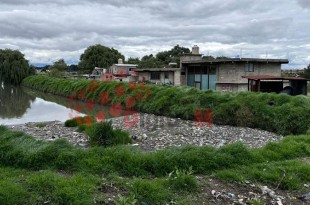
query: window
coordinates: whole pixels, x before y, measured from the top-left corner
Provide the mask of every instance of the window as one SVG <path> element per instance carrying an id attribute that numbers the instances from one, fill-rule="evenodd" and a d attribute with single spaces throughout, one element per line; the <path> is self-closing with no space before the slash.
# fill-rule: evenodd
<path id="1" fill-rule="evenodd" d="M 151 80 L 160 80 L 160 72 L 151 72 L 151 77 L 150 75 Z"/>
<path id="2" fill-rule="evenodd" d="M 169 75 L 166 71 L 164 74 L 164 78 L 167 79 L 169 78 Z"/>
<path id="3" fill-rule="evenodd" d="M 245 72 L 254 72 L 254 64 L 252 63 L 246 63 L 245 66 Z"/>

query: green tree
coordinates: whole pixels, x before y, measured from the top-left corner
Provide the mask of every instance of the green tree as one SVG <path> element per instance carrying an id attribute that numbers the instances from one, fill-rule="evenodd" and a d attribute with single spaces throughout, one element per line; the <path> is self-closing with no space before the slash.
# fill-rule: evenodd
<path id="1" fill-rule="evenodd" d="M 165 64 L 165 63 L 155 57 L 151 54 L 149 55 L 147 55 L 143 57 L 142 58 L 139 64 L 138 65 L 139 68 L 163 68 Z"/>
<path id="2" fill-rule="evenodd" d="M 310 79 L 310 64 L 306 67 L 308 68 L 304 68 L 304 74 L 303 72 L 302 77 L 309 79 Z"/>
<path id="3" fill-rule="evenodd" d="M 80 70 L 90 72 L 96 67 L 106 68 L 118 62 L 119 57 L 120 58 L 124 59 L 124 56 L 114 48 L 109 48 L 99 44 L 88 47 L 80 57 L 80 61 L 78 65 L 79 69 Z"/>
<path id="4" fill-rule="evenodd" d="M 68 67 L 64 60 L 65 59 L 60 59 L 56 61 L 55 61 L 51 67 L 49 68 L 51 69 L 55 69 L 59 71 L 63 71 L 62 72 L 66 71 Z"/>
<path id="5" fill-rule="evenodd" d="M 167 65 L 171 62 L 177 63 L 178 67 L 180 66 L 180 56 L 186 53 L 190 53 L 190 49 L 185 47 L 182 47 L 178 45 L 176 45 L 171 49 L 167 51 L 163 51 L 156 54 L 156 58 L 161 61 L 166 65 Z"/>
<path id="6" fill-rule="evenodd" d="M 138 65 L 140 63 L 140 59 L 138 58 L 134 58 L 130 57 L 126 62 L 126 63 L 131 64 L 137 64 Z"/>
<path id="7" fill-rule="evenodd" d="M 209 55 L 207 56 L 203 56 L 202 59 L 205 60 L 210 60 L 210 61 L 215 59 L 213 56 Z"/>
<path id="8" fill-rule="evenodd" d="M 24 57 L 24 56 L 20 51 L 16 50 L 6 49 L 4 50 L 0 49 L 0 82 L 3 81 L 7 83 L 16 84 L 14 85 L 20 84 L 22 80 L 30 74 L 30 71 L 28 62 Z"/>

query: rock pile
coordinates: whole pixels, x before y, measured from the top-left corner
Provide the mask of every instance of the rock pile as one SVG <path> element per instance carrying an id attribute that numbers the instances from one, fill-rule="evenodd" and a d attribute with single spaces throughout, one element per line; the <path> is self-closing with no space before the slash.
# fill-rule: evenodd
<path id="1" fill-rule="evenodd" d="M 188 144 L 201 146 L 208 145 L 218 147 L 228 144 L 240 141 L 249 147 L 262 147 L 268 142 L 281 140 L 284 137 L 266 131 L 255 129 L 239 127 L 212 125 L 200 123 L 200 124 L 193 121 L 171 118 L 141 113 L 134 117 L 132 116 L 126 118 L 122 117 L 112 119 L 114 127 L 127 131 L 128 131 L 134 140 L 132 146 L 136 146 L 144 151 L 152 151 L 162 149 L 167 147 L 188 145 Z M 71 128 L 65 127 L 63 123 L 58 121 L 41 123 L 32 123 L 10 126 L 12 129 L 22 131 L 40 139 L 51 141 L 59 138 L 63 138 L 76 145 L 84 147 L 87 146 L 88 136 L 84 133 L 76 132 L 77 128 Z"/>

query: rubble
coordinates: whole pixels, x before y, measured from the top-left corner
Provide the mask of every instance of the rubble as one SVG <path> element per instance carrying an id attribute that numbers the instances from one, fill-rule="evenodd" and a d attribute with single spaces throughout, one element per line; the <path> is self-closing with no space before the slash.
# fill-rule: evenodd
<path id="1" fill-rule="evenodd" d="M 241 142 L 249 147 L 261 147 L 265 145 L 269 142 L 273 142 L 281 140 L 284 137 L 279 135 L 265 131 L 251 128 L 226 126 L 203 124 L 188 120 L 184 120 L 177 118 L 171 118 L 142 113 L 139 113 L 139 120 L 134 123 L 126 123 L 127 118 L 121 117 L 112 119 L 114 128 L 122 129 L 129 132 L 134 141 L 132 145 L 139 148 L 143 151 L 152 151 L 174 146 L 193 145 L 201 146 L 208 145 L 216 147 L 220 147 L 226 144 L 230 144 L 236 142 Z M 43 122 L 44 127 L 38 127 L 38 123 L 32 122 L 20 125 L 9 126 L 14 130 L 23 131 L 33 136 L 43 140 L 52 141 L 59 138 L 63 138 L 76 145 L 83 147 L 87 147 L 88 138 L 86 134 L 78 132 L 76 127 L 65 127 L 63 122 L 57 121 L 53 121 L 51 122 Z M 133 125 L 135 126 L 128 126 L 128 124 Z"/>

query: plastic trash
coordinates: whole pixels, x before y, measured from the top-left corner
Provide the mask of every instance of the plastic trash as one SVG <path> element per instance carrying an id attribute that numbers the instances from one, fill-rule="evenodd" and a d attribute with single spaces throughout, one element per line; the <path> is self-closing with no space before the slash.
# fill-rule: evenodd
<path id="1" fill-rule="evenodd" d="M 229 198 L 235 198 L 236 197 L 235 194 L 231 193 L 229 193 L 227 194 Z"/>
<path id="2" fill-rule="evenodd" d="M 310 192 L 306 194 L 305 194 L 298 198 L 305 201 L 310 199 Z"/>

